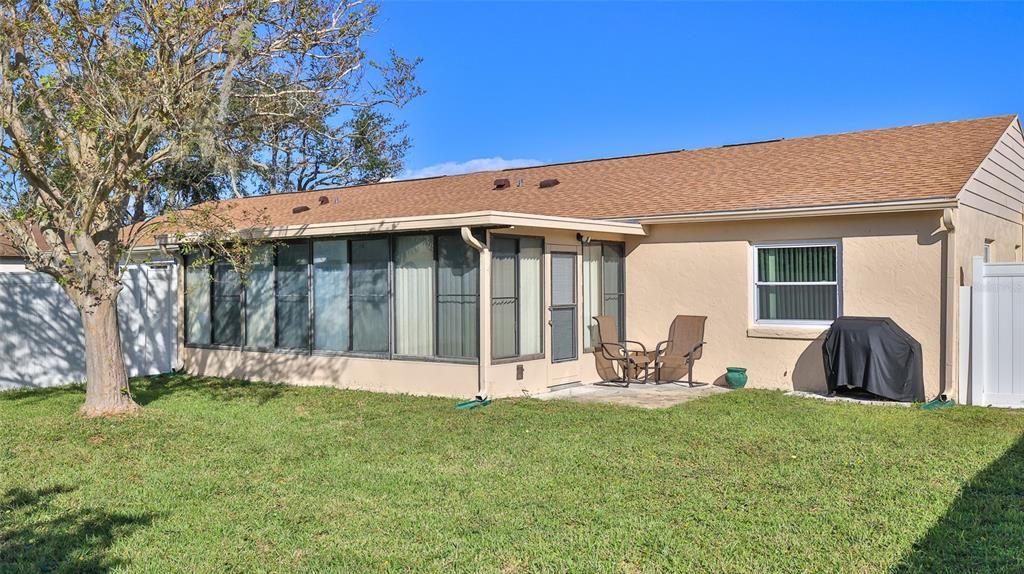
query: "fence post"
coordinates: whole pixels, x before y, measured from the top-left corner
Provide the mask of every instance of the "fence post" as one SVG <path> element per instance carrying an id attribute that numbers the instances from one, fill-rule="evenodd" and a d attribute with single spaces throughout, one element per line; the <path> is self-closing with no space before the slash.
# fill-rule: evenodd
<path id="1" fill-rule="evenodd" d="M 987 282 L 985 275 L 985 267 L 984 258 L 980 256 L 972 257 L 971 324 L 970 351 L 971 355 L 970 392 L 970 405 L 985 405 L 986 366 L 986 334 L 984 321 L 986 316 Z"/>
<path id="2" fill-rule="evenodd" d="M 959 353 L 957 391 L 957 403 L 962 404 L 970 404 L 972 387 L 971 370 L 972 324 L 972 286 L 961 286 L 959 292 Z"/>

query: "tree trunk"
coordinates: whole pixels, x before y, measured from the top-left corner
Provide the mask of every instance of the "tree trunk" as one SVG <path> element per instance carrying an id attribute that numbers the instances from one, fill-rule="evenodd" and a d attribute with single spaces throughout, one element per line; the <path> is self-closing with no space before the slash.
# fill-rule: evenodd
<path id="1" fill-rule="evenodd" d="M 113 298 L 99 300 L 90 305 L 82 305 L 81 312 L 84 332 L 86 367 L 86 400 L 80 411 L 82 415 L 89 417 L 119 415 L 135 412 L 141 408 L 130 396 L 128 382 L 116 312 L 116 294 Z"/>

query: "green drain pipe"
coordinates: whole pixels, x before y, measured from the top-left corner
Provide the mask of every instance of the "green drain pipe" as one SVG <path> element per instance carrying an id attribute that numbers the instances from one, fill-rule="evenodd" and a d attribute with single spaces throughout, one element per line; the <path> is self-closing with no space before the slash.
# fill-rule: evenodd
<path id="1" fill-rule="evenodd" d="M 945 395 L 940 395 L 939 397 L 923 404 L 920 408 L 923 410 L 937 410 L 951 407 L 955 405 L 954 401 L 950 399 L 947 399 Z"/>
<path id="2" fill-rule="evenodd" d="M 490 399 L 482 398 L 484 399 L 478 397 L 471 400 L 459 403 L 454 408 L 461 410 L 466 410 L 481 407 L 487 406 L 491 403 Z"/>

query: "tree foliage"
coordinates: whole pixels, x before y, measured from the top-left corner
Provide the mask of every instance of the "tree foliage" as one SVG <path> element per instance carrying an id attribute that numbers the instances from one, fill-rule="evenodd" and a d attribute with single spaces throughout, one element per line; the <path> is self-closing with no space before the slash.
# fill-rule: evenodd
<path id="1" fill-rule="evenodd" d="M 402 105 L 421 92 L 415 81 L 416 63 L 389 52 L 382 61 L 372 61 L 360 44 L 372 32 L 377 5 L 356 0 L 0 0 L 0 230 L 27 259 L 29 267 L 55 276 L 87 318 L 90 309 L 113 301 L 120 289 L 120 264 L 140 240 L 155 233 L 153 215 L 174 213 L 157 221 L 206 231 L 222 240 L 239 225 L 238 217 L 226 218 L 186 207 L 205 200 L 264 191 L 281 191 L 376 180 L 396 173 L 409 142 L 386 108 Z"/>

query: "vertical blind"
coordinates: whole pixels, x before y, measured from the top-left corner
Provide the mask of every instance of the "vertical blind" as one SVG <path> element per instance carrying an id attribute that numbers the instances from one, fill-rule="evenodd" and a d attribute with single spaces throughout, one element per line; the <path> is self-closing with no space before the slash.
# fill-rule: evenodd
<path id="1" fill-rule="evenodd" d="M 757 279 L 756 283 L 758 320 L 773 321 L 829 321 L 835 319 L 838 313 L 838 289 L 837 246 L 824 246 L 786 247 L 756 247 Z"/>
<path id="2" fill-rule="evenodd" d="M 519 354 L 517 347 L 518 290 L 516 266 L 518 242 L 515 238 L 491 237 L 492 265 L 492 302 L 491 326 L 492 330 L 492 352 L 495 359 L 515 357 Z"/>
<path id="3" fill-rule="evenodd" d="M 434 238 L 430 235 L 397 237 L 395 244 L 395 299 L 396 329 L 395 352 L 400 355 L 411 356 L 430 356 L 434 354 L 434 304 L 435 300 L 434 285 L 434 278 L 436 271 L 434 260 Z"/>
<path id="4" fill-rule="evenodd" d="M 520 346 L 519 351 L 521 355 L 538 355 L 542 353 L 542 323 L 543 279 L 542 275 L 543 265 L 543 247 L 541 238 L 521 238 L 519 249 L 519 298 L 520 302 L 519 325 Z"/>

